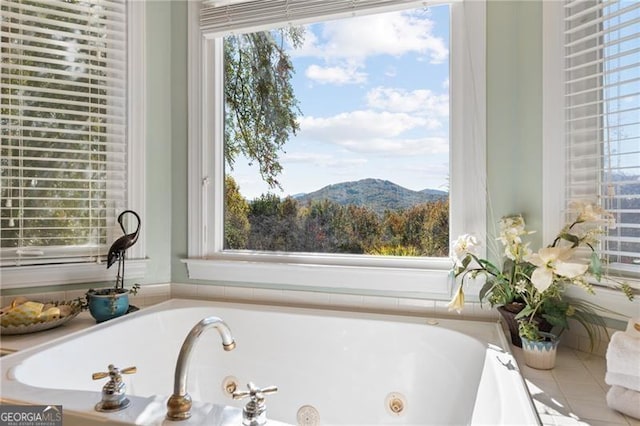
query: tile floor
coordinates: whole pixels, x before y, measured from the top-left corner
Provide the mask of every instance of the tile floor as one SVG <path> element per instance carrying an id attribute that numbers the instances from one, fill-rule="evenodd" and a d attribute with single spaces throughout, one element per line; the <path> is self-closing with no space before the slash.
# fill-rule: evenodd
<path id="1" fill-rule="evenodd" d="M 525 365 L 521 348 L 512 347 L 512 351 L 517 360 L 528 386 L 531 395 L 544 425 L 607 426 L 621 425 L 628 426 L 640 426 L 640 420 L 629 417 L 607 407 L 605 397 L 609 387 L 604 381 L 606 366 L 606 361 L 603 357 L 565 347 L 559 346 L 555 369 L 545 371 L 533 369 Z"/>

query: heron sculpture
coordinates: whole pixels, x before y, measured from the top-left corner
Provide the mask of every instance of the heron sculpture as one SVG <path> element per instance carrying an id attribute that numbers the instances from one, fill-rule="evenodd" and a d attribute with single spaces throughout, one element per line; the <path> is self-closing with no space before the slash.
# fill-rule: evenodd
<path id="1" fill-rule="evenodd" d="M 108 253 L 107 262 L 107 269 L 111 267 L 118 260 L 118 269 L 115 287 L 116 289 L 124 287 L 124 280 L 125 264 L 126 250 L 137 242 L 141 225 L 141 221 L 139 216 L 134 210 L 125 210 L 118 216 L 117 220 L 122 230 L 125 235 L 117 239 L 111 246 Z M 123 216 L 128 213 L 133 214 L 138 222 L 134 232 L 127 234 L 127 230 L 123 224 Z"/>

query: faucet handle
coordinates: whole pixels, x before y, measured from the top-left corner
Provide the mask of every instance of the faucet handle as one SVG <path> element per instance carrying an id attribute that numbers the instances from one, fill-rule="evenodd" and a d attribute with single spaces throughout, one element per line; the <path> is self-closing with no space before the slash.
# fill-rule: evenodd
<path id="1" fill-rule="evenodd" d="M 95 407 L 96 410 L 102 412 L 110 412 L 122 410 L 126 408 L 130 405 L 130 400 L 125 396 L 126 388 L 125 384 L 122 380 L 121 374 L 132 374 L 137 372 L 137 368 L 133 366 L 120 370 L 111 363 L 108 367 L 109 372 L 97 372 L 92 374 L 92 379 L 97 380 L 109 377 L 109 381 L 104 386 L 102 390 L 102 399 Z"/>
<path id="2" fill-rule="evenodd" d="M 265 395 L 276 393 L 278 390 L 277 386 L 271 386 L 261 389 L 256 386 L 253 382 L 249 382 L 247 386 L 249 390 L 235 391 L 232 394 L 233 399 L 239 400 L 248 397 L 254 401 L 263 401 Z"/>
<path id="3" fill-rule="evenodd" d="M 236 391 L 232 393 L 232 397 L 237 400 L 248 397 L 250 399 L 243 410 L 243 426 L 263 426 L 267 424 L 266 412 L 265 395 L 271 394 L 277 392 L 278 390 L 277 386 L 272 386 L 260 389 L 254 383 L 250 382 L 248 385 L 248 391 Z"/>
<path id="4" fill-rule="evenodd" d="M 108 365 L 109 372 L 97 372 L 92 374 L 92 379 L 97 380 L 102 379 L 106 377 L 111 376 L 112 378 L 117 380 L 121 374 L 133 374 L 137 372 L 137 367 L 133 366 L 123 369 L 119 369 L 112 364 Z"/>

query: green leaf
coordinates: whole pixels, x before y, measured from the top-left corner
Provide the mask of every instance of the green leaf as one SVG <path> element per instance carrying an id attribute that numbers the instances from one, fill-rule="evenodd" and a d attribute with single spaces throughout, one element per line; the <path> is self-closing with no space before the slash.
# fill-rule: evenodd
<path id="1" fill-rule="evenodd" d="M 490 262 L 484 259 L 480 259 L 476 258 L 476 261 L 486 270 L 490 273 L 494 275 L 498 275 L 500 274 L 500 270 L 494 265 Z"/>
<path id="2" fill-rule="evenodd" d="M 479 293 L 479 297 L 481 301 L 484 300 L 487 294 L 493 287 L 495 283 L 494 280 L 487 280 L 481 289 Z"/>
<path id="3" fill-rule="evenodd" d="M 563 233 L 560 235 L 560 239 L 561 238 L 572 243 L 572 247 L 576 247 L 578 246 L 580 241 L 578 237 L 572 234 L 568 233 Z"/>
<path id="4" fill-rule="evenodd" d="M 596 277 L 597 281 L 600 281 L 602 276 L 602 268 L 601 261 L 597 253 L 594 251 L 591 255 L 590 267 L 589 268 L 592 274 Z"/>
<path id="5" fill-rule="evenodd" d="M 535 312 L 535 311 L 532 306 L 526 305 L 523 310 L 518 313 L 515 317 L 515 319 L 520 319 L 529 316 Z"/>

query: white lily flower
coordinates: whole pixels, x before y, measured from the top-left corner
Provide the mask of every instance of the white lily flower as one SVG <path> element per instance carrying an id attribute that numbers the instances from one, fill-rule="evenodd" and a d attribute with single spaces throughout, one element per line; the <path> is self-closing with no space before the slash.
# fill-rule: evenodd
<path id="1" fill-rule="evenodd" d="M 574 201 L 570 203 L 570 209 L 577 211 L 577 215 L 576 222 L 580 223 L 589 222 L 603 224 L 611 228 L 615 228 L 615 219 L 613 215 L 596 204 L 580 201 Z"/>
<path id="2" fill-rule="evenodd" d="M 477 255 L 477 250 L 479 243 L 477 239 L 473 235 L 467 234 L 463 234 L 453 243 L 450 251 L 452 260 L 455 262 L 456 266 L 462 266 L 462 261 L 468 254 L 472 254 Z"/>
<path id="3" fill-rule="evenodd" d="M 553 282 L 554 274 L 558 276 L 565 277 L 571 279 L 583 274 L 587 271 L 588 265 L 578 263 L 568 262 L 572 255 L 573 250 L 569 248 L 557 247 L 547 247 L 541 249 L 536 253 L 526 257 L 525 260 L 538 267 L 533 272 L 531 276 L 531 282 L 539 292 L 545 291 Z"/>
<path id="4" fill-rule="evenodd" d="M 521 236 L 534 233 L 530 231 L 525 231 L 525 223 L 524 218 L 520 215 L 503 217 L 500 221 L 500 235 L 498 239 L 504 245 L 504 253 L 507 258 L 516 261 L 531 252 L 526 245 L 523 246 L 523 244 Z"/>
<path id="5" fill-rule="evenodd" d="M 449 311 L 455 310 L 459 313 L 461 313 L 463 309 L 464 305 L 464 294 L 462 289 L 462 285 L 460 285 L 456 293 L 453 298 L 448 304 L 447 306 Z"/>

